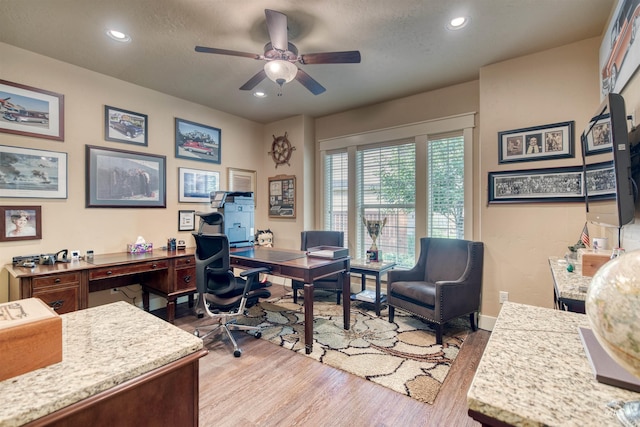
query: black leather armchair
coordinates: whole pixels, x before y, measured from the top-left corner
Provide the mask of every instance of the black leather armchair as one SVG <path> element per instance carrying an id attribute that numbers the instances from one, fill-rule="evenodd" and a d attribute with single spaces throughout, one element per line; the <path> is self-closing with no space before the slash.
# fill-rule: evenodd
<path id="1" fill-rule="evenodd" d="M 344 247 L 344 233 L 340 231 L 315 230 L 311 231 L 301 231 L 301 250 L 305 251 L 312 247 L 323 246 L 327 246 Z M 342 289 L 338 274 L 314 281 L 314 288 L 335 291 L 337 294 L 337 304 L 340 304 Z M 305 283 L 298 281 L 293 281 L 292 283 L 294 304 L 298 302 L 298 291 L 303 289 Z"/>
<path id="2" fill-rule="evenodd" d="M 204 338 L 221 328 L 226 332 L 234 347 L 234 356 L 240 357 L 242 353 L 230 330 L 256 331 L 255 335 L 258 339 L 261 335 L 260 328 L 255 326 L 240 325 L 236 323 L 238 317 L 245 316 L 245 309 L 257 303 L 260 298 L 267 298 L 272 295 L 266 287 L 271 286 L 269 282 L 261 283 L 259 279 L 260 273 L 269 273 L 269 268 L 256 268 L 242 271 L 239 277 L 235 276 L 230 266 L 230 247 L 228 238 L 225 234 L 215 233 L 202 233 L 203 223 L 210 225 L 219 225 L 223 223 L 223 217 L 221 213 L 214 212 L 207 214 L 201 214 L 202 222 L 199 231 L 193 234 L 196 244 L 196 286 L 198 293 L 198 302 L 195 310 L 199 317 L 207 316 L 217 321 L 211 330 L 201 336 L 200 328 L 195 330 L 194 335 Z"/>
<path id="3" fill-rule="evenodd" d="M 443 325 L 447 322 L 461 316 L 469 314 L 472 331 L 477 330 L 476 315 L 480 310 L 483 267 L 483 243 L 457 239 L 429 238 L 420 238 L 420 256 L 415 266 L 409 270 L 393 270 L 388 273 L 387 300 L 389 307 L 389 321 L 393 322 L 396 307 L 402 309 L 418 316 L 435 325 L 437 343 L 442 345 Z"/>

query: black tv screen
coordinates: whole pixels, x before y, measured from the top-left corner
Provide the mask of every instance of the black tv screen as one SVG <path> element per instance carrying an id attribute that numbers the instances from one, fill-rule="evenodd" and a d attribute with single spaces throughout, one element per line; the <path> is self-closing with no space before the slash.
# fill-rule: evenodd
<path id="1" fill-rule="evenodd" d="M 631 159 L 625 105 L 623 97 L 619 94 L 609 93 L 591 119 L 581 137 L 585 183 L 586 219 L 592 223 L 604 226 L 619 228 L 633 220 L 635 213 L 634 193 L 631 172 Z"/>

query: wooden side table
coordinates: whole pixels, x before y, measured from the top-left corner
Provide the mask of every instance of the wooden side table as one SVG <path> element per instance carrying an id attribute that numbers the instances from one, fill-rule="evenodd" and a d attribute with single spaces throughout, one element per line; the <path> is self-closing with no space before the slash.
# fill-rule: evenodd
<path id="1" fill-rule="evenodd" d="M 356 273 L 361 275 L 361 290 L 365 292 L 366 286 L 366 277 L 367 275 L 375 277 L 376 286 L 375 293 L 375 303 L 374 301 L 376 315 L 380 316 L 381 305 L 386 301 L 386 295 L 381 293 L 381 276 L 388 271 L 394 268 L 397 264 L 394 262 L 369 262 L 364 259 L 351 260 L 350 269 L 350 273 Z M 352 300 L 361 301 L 357 299 L 356 295 L 352 295 Z"/>

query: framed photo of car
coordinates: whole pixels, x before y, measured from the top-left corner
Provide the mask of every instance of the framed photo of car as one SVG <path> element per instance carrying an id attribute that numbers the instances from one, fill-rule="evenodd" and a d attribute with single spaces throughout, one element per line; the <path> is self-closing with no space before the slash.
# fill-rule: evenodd
<path id="1" fill-rule="evenodd" d="M 105 105 L 105 140 L 144 146 L 148 146 L 148 116 L 146 115 Z"/>
<path id="2" fill-rule="evenodd" d="M 0 79 L 0 132 L 4 132 L 19 135 L 64 141 L 64 95 Z"/>
<path id="3" fill-rule="evenodd" d="M 221 129 L 177 118 L 175 120 L 175 135 L 176 157 L 219 164 L 221 163 Z"/>

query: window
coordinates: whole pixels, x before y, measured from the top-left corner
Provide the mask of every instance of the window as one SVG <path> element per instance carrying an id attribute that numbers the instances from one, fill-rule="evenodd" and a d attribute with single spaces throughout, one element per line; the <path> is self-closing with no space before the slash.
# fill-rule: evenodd
<path id="1" fill-rule="evenodd" d="M 464 140 L 463 135 L 436 139 L 429 140 L 427 148 L 427 174 L 428 180 L 427 221 L 428 237 L 454 238 L 464 239 Z"/>
<path id="2" fill-rule="evenodd" d="M 344 241 L 348 243 L 348 160 L 347 151 L 329 154 L 325 157 L 324 186 L 324 204 L 325 208 L 324 217 L 324 230 L 344 231 Z"/>
<path id="3" fill-rule="evenodd" d="M 358 151 L 356 164 L 358 201 L 357 211 L 360 217 L 370 220 L 387 220 L 381 236 L 376 242 L 378 249 L 382 251 L 383 260 L 396 262 L 399 266 L 412 267 L 415 263 L 415 145 L 413 141 L 400 144 L 371 148 L 364 148 Z M 372 243 L 363 221 L 358 221 L 357 258 L 364 258 Z"/>
<path id="4" fill-rule="evenodd" d="M 321 171 L 323 215 L 321 224 L 326 229 L 343 231 L 352 258 L 364 258 L 372 243 L 362 219 L 379 220 L 386 218 L 387 222 L 377 243 L 383 259 L 397 262 L 400 268 L 409 268 L 415 265 L 419 238 L 424 236 L 472 239 L 472 171 L 473 129 L 475 125 L 475 112 L 321 140 L 319 146 L 323 164 Z"/>

